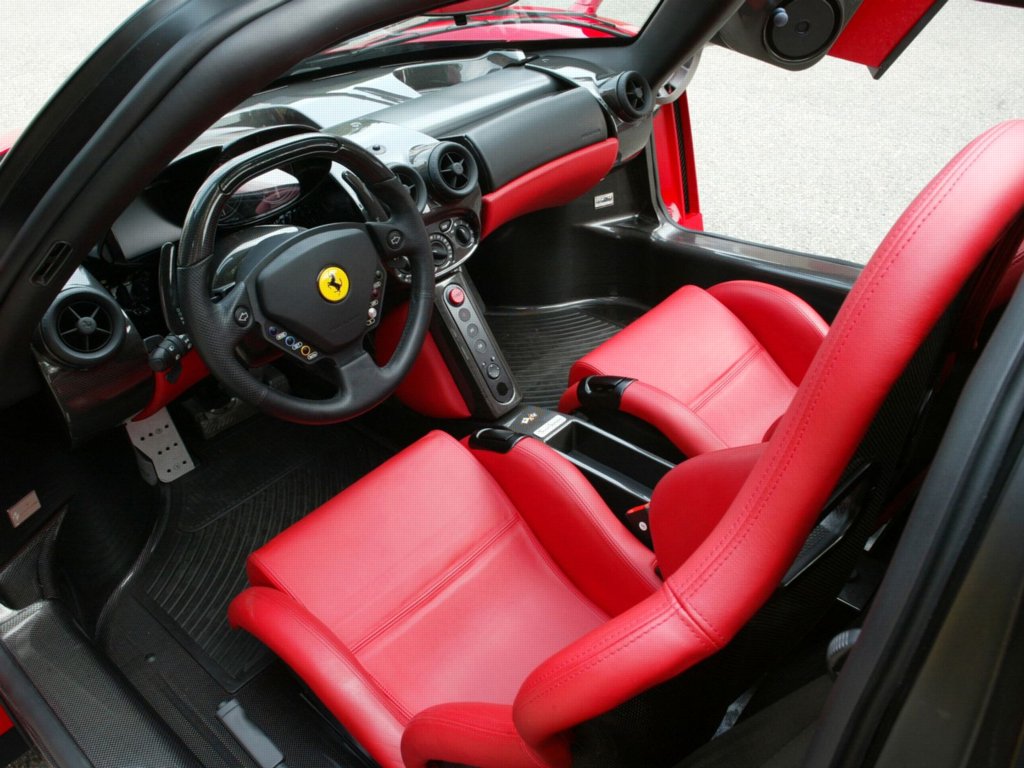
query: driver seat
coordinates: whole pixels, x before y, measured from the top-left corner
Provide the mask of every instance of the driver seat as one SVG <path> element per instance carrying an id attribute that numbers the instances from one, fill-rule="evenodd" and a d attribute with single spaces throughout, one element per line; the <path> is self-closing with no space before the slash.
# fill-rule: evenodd
<path id="1" fill-rule="evenodd" d="M 725 647 L 770 597 L 799 551 L 889 392 L 937 323 L 992 252 L 1002 253 L 1007 231 L 1024 210 L 1024 120 L 999 125 L 971 143 L 929 184 L 898 221 L 851 292 L 783 418 L 766 443 L 706 453 L 679 465 L 658 485 L 650 509 L 659 580 L 651 553 L 631 538 L 578 471 L 556 452 L 531 438 L 477 446 L 433 432 L 254 553 L 249 560 L 250 587 L 233 601 L 228 618 L 260 638 L 286 662 L 381 765 L 423 768 L 438 761 L 473 766 L 571 766 L 573 733 L 580 726 L 692 668 Z"/>

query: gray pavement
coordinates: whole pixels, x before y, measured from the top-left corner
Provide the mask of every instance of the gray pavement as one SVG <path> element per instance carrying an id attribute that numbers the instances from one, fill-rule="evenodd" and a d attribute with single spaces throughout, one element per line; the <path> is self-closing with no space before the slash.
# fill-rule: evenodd
<path id="1" fill-rule="evenodd" d="M 1024 118 L 1024 10 L 968 0 L 950 0 L 881 80 L 875 81 L 865 67 L 829 57 L 806 72 L 789 73 L 718 48 L 707 49 L 689 91 L 701 202 L 707 229 L 753 240 L 860 262 L 866 261 L 901 211 L 940 168 L 974 136 L 1005 118 Z"/>
<path id="2" fill-rule="evenodd" d="M 707 229 L 744 238 L 864 262 L 904 205 L 959 148 L 983 129 L 1009 117 L 1024 117 L 1024 10 L 965 0 L 952 0 L 882 80 L 874 81 L 864 67 L 830 58 L 804 73 L 789 73 L 719 48 L 707 49 L 690 91 L 701 198 Z M 141 6 L 140 0 L 103 0 L 99 3 L 63 4 L 52 0 L 3 0 L 3 23 L 0 27 L 0 67 L 4 80 L 0 95 L 0 132 L 22 128 L 78 63 L 121 21 Z M 634 21 L 650 0 L 605 0 L 607 15 Z"/>

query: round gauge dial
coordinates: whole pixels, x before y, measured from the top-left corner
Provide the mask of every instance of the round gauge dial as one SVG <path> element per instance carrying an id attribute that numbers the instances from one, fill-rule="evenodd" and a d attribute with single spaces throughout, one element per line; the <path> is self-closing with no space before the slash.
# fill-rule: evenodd
<path id="1" fill-rule="evenodd" d="M 430 235 L 431 248 L 434 259 L 435 267 L 439 268 L 443 266 L 454 258 L 454 247 L 451 241 L 444 235 L 439 233 L 435 233 Z"/>

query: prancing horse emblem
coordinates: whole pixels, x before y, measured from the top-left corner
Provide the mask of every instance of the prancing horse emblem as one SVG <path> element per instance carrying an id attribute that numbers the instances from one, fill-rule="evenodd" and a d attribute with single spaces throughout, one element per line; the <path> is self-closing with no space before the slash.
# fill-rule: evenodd
<path id="1" fill-rule="evenodd" d="M 318 277 L 318 286 L 321 296 L 326 300 L 332 303 L 337 303 L 345 299 L 349 292 L 350 282 L 347 273 L 338 266 L 328 266 L 321 271 Z"/>

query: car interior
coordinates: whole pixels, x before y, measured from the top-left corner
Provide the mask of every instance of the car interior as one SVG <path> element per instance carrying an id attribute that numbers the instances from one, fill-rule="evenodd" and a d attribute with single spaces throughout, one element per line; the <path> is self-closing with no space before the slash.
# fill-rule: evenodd
<path id="1" fill-rule="evenodd" d="M 254 63 L 243 102 L 210 100 L 156 150 L 136 159 L 132 187 L 113 160 L 94 175 L 112 187 L 82 238 L 53 239 L 14 277 L 25 292 L 4 344 L 0 566 L 0 695 L 24 735 L 55 765 L 296 766 L 801 766 L 836 680 L 881 586 L 959 398 L 1014 294 L 1024 260 L 1024 121 L 998 124 L 964 148 L 911 203 L 864 267 L 701 231 L 685 90 L 709 41 L 790 70 L 811 66 L 833 47 L 860 2 L 663 3 L 632 31 L 580 28 L 579 39 L 384 44 L 381 29 L 356 25 L 271 79 Z M 424 18 L 458 29 L 510 4 L 462 3 Z M 0 189 L 39 160 L 26 142 L 0 161 Z M 174 25 L 148 6 L 131 22 L 170 35 Z M 92 72 L 86 66 L 66 85 L 68 99 Z"/>

